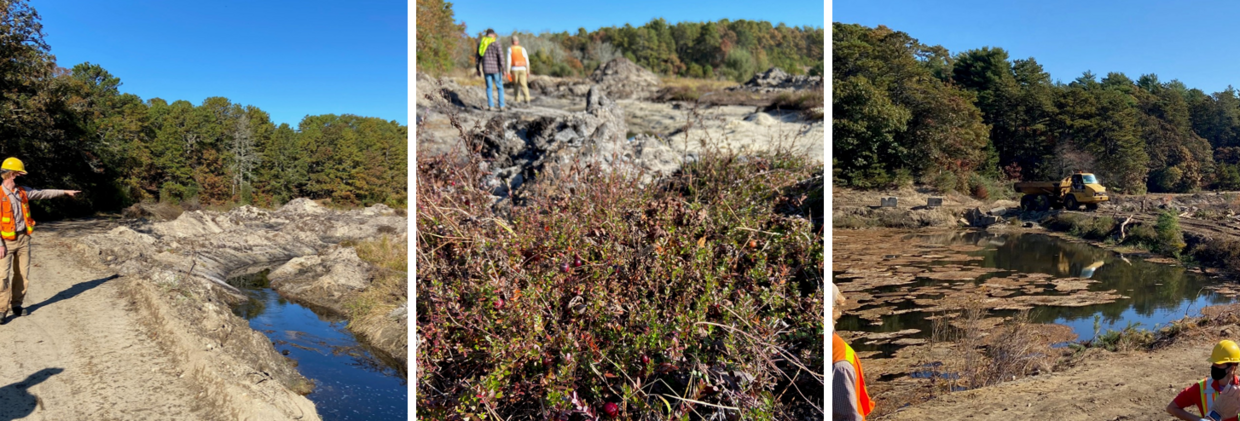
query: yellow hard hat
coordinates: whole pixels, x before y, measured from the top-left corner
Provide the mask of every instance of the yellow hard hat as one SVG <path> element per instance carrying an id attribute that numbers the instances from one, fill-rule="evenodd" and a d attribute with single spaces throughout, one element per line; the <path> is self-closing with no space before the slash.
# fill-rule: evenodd
<path id="1" fill-rule="evenodd" d="M 1240 347 L 1234 342 L 1230 340 L 1222 340 L 1213 349 L 1210 360 L 1213 364 L 1236 363 L 1240 363 Z"/>
<path id="2" fill-rule="evenodd" d="M 17 158 L 11 157 L 4 160 L 2 164 L 0 164 L 0 169 L 15 171 L 23 173 L 26 173 L 23 162 Z"/>

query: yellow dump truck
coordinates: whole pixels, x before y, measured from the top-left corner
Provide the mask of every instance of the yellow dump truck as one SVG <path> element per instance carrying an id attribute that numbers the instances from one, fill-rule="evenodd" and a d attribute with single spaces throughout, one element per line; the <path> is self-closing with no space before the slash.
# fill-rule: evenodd
<path id="1" fill-rule="evenodd" d="M 1059 181 L 1035 182 L 1019 182 L 1014 184 L 1015 191 L 1023 194 L 1020 202 L 1022 210 L 1034 210 L 1043 211 L 1052 208 L 1056 209 L 1063 208 L 1070 210 L 1077 210 L 1083 205 L 1088 210 L 1096 210 L 1100 203 L 1109 200 L 1105 188 L 1098 181 L 1094 174 L 1078 172 Z"/>

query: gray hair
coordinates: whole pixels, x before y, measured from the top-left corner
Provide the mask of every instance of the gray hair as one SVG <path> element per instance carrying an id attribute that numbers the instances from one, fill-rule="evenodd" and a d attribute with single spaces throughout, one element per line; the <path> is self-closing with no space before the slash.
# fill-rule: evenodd
<path id="1" fill-rule="evenodd" d="M 519 43 L 519 39 L 517 35 L 513 35 L 512 37 L 511 35 L 511 42 L 514 44 Z"/>
<path id="2" fill-rule="evenodd" d="M 831 286 L 833 296 L 831 322 L 831 330 L 833 333 L 837 315 L 842 315 L 841 308 L 844 304 L 846 300 L 844 296 L 837 286 L 832 281 Z"/>

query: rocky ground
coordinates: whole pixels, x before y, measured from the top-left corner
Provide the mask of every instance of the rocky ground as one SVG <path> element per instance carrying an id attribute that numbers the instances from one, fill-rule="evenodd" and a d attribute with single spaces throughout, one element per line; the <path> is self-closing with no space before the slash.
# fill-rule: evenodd
<path id="1" fill-rule="evenodd" d="M 534 142 L 524 130 L 532 122 L 541 120 L 543 125 L 571 119 L 587 110 L 588 96 L 592 88 L 610 103 L 602 106 L 618 118 L 609 121 L 608 127 L 614 130 L 609 136 L 617 141 L 632 141 L 639 144 L 638 150 L 668 150 L 683 158 L 692 159 L 708 148 L 723 148 L 742 152 L 787 148 L 820 160 L 824 146 L 825 124 L 821 118 L 809 119 L 799 112 L 762 111 L 766 107 L 750 105 L 718 105 L 703 101 L 677 101 L 655 100 L 661 83 L 657 76 L 623 59 L 618 59 L 603 66 L 586 80 L 535 76 L 530 81 L 531 103 L 515 104 L 515 91 L 510 87 L 505 90 L 509 111 L 487 111 L 484 88 L 448 78 L 434 79 L 419 73 L 417 81 L 417 112 L 419 153 L 441 153 L 461 146 L 461 130 L 484 132 L 500 126 L 511 132 L 510 138 L 525 142 Z M 768 94 L 779 92 L 798 93 L 813 89 L 822 90 L 821 78 L 807 82 L 804 77 L 790 76 L 776 70 L 758 75 L 748 84 L 738 87 L 740 91 Z M 579 132 L 574 137 L 580 141 L 591 137 L 591 133 Z M 773 97 L 759 95 L 767 105 Z M 703 93 L 704 98 L 726 91 Z M 658 160 L 664 160 L 663 153 L 656 153 Z M 453 126 L 453 118 L 460 127 Z"/>

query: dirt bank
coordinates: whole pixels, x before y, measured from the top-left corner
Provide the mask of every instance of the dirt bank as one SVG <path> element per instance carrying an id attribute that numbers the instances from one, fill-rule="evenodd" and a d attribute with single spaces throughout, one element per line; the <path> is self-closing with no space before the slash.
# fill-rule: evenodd
<path id="1" fill-rule="evenodd" d="M 396 211 L 383 205 L 345 211 L 330 210 L 310 200 L 295 199 L 279 209 L 271 211 L 245 206 L 226 212 L 197 211 L 187 212 L 170 221 L 129 220 L 106 233 L 84 236 L 76 246 L 79 251 L 128 276 L 141 276 L 167 288 L 186 288 L 199 295 L 216 297 L 223 302 L 232 304 L 243 298 L 226 280 L 243 272 L 265 267 L 273 268 L 272 286 L 277 292 L 295 301 L 349 316 L 345 308 L 352 298 L 367 288 L 372 277 L 370 265 L 360 260 L 351 248 L 339 244 L 377 238 L 383 235 L 403 236 L 407 229 L 407 219 Z M 404 363 L 407 352 L 403 343 L 385 334 L 382 341 L 372 344 Z M 377 320 L 390 326 L 373 327 L 366 331 L 404 332 L 406 315 L 395 314 L 389 318 Z"/>
<path id="2" fill-rule="evenodd" d="M 76 373 L 99 378 L 61 391 L 101 394 L 99 409 L 90 402 L 62 406 L 73 416 L 52 416 L 45 419 L 80 419 L 83 414 L 102 414 L 91 419 L 138 419 L 133 414 L 151 413 L 150 419 L 195 419 L 318 420 L 314 404 L 302 396 L 314 386 L 297 372 L 295 363 L 276 352 L 271 341 L 230 310 L 244 298 L 226 280 L 242 271 L 265 265 L 279 267 L 300 258 L 304 276 L 281 277 L 280 288 L 300 302 L 337 310 L 367 287 L 371 278 L 370 267 L 356 257 L 351 248 L 339 245 L 387 235 L 403 238 L 407 226 L 406 217 L 381 205 L 343 212 L 330 210 L 300 198 L 273 212 L 245 206 L 229 212 L 185 212 L 172 221 L 126 220 L 48 224 L 39 226 L 35 251 L 37 283 L 39 267 L 80 268 L 66 276 L 43 275 L 48 283 L 31 286 L 32 300 L 45 299 L 47 304 L 31 305 L 34 314 L 0 327 L 0 331 L 15 331 L 25 324 L 44 319 L 41 314 L 64 325 L 40 325 L 37 331 L 10 337 L 16 348 L 38 351 L 14 353 L 13 358 L 23 362 L 23 354 L 46 356 L 46 366 L 65 368 L 46 382 L 62 377 L 72 381 Z M 395 310 L 390 316 L 370 319 L 363 338 L 405 365 L 407 314 Z M 57 350 L 58 342 L 64 342 L 73 350 Z M 69 351 L 94 355 L 83 360 Z M 63 308 L 67 315 L 58 316 L 51 308 Z M 27 367 L 27 363 L 4 364 L 0 366 Z M 113 349 L 121 358 L 104 351 Z M 88 341 L 107 342 L 97 346 Z"/>
<path id="3" fill-rule="evenodd" d="M 281 384 L 300 378 L 282 358 L 273 358 L 264 368 L 242 363 L 221 350 L 219 342 L 186 334 L 186 325 L 175 326 L 168 301 L 189 300 L 174 291 L 163 290 L 135 276 L 115 277 L 115 271 L 73 253 L 74 244 L 84 235 L 106 231 L 112 224 L 100 221 L 85 223 L 44 223 L 32 238 L 33 274 L 26 305 L 31 312 L 0 327 L 0 368 L 0 419 L 65 420 L 76 419 L 181 420 L 252 419 L 318 419 L 312 403 Z M 232 343 L 271 346 L 261 334 L 225 320 L 206 318 L 197 320 L 203 329 L 213 329 Z M 213 313 L 208 310 L 223 303 L 209 298 L 199 302 L 204 317 Z"/>
<path id="4" fill-rule="evenodd" d="M 1182 388 L 1209 375 L 1208 357 L 1213 345 L 1222 339 L 1236 339 L 1240 329 L 1234 322 L 1237 312 L 1234 306 L 1210 308 L 1202 312 L 1220 320 L 1229 320 L 1223 323 L 1206 323 L 1205 327 L 1191 328 L 1158 345 L 1156 350 L 1115 353 L 1093 349 L 1077 357 L 1073 367 L 1056 373 L 1039 375 L 980 389 L 941 395 L 927 402 L 900 409 L 880 419 L 896 420 L 955 419 L 984 419 L 1141 420 L 1163 420 L 1172 418 L 1163 410 Z M 899 401 L 887 405 L 902 405 Z"/>

